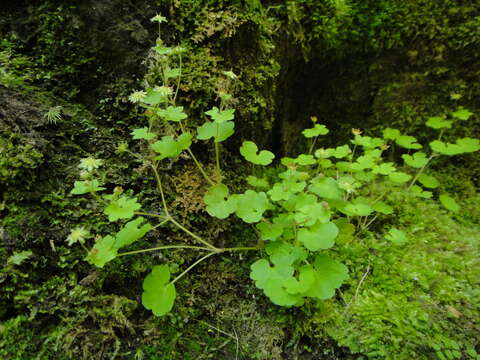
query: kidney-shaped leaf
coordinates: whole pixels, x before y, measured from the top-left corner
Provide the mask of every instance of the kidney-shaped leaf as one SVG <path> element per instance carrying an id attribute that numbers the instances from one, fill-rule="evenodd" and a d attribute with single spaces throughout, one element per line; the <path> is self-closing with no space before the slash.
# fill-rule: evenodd
<path id="1" fill-rule="evenodd" d="M 167 265 L 159 265 L 154 267 L 149 275 L 144 279 L 143 286 L 142 302 L 145 307 L 153 312 L 157 316 L 162 316 L 168 313 L 172 309 L 176 296 L 176 292 L 174 284 L 170 283 L 170 272 Z"/>
<path id="2" fill-rule="evenodd" d="M 267 165 L 271 163 L 274 158 L 274 154 L 269 151 L 265 150 L 258 152 L 258 148 L 256 144 L 250 141 L 245 141 L 240 148 L 240 152 L 243 157 L 248 161 L 258 165 Z"/>

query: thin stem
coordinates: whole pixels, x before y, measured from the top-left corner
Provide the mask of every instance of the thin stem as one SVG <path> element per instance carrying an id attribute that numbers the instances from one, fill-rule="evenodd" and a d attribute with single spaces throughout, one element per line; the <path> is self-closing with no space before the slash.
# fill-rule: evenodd
<path id="1" fill-rule="evenodd" d="M 312 142 L 312 143 L 309 150 L 308 154 L 311 154 L 318 138 L 318 136 L 316 136 Z"/>
<path id="2" fill-rule="evenodd" d="M 173 280 L 169 283 L 171 284 L 173 284 L 177 281 L 198 264 L 206 259 L 211 256 L 216 254 L 218 252 L 213 252 L 212 250 L 212 252 L 204 256 L 198 260 L 190 266 L 183 272 Z"/>
<path id="3" fill-rule="evenodd" d="M 182 225 L 172 218 L 168 219 L 179 228 L 189 235 L 209 248 L 217 252 L 221 252 L 221 249 L 217 248 L 213 245 L 209 243 L 197 235 L 193 233 Z"/>
<path id="4" fill-rule="evenodd" d="M 117 257 L 142 253 L 150 252 L 159 250 L 170 249 L 181 249 L 183 248 L 201 250 L 208 251 L 212 252 L 214 250 L 205 247 L 201 247 L 185 245 L 172 245 L 170 246 L 163 246 L 145 249 L 130 251 L 117 254 Z"/>
<path id="5" fill-rule="evenodd" d="M 259 247 L 236 247 L 234 248 L 226 248 L 218 249 L 222 252 L 240 251 L 246 251 L 255 250 L 259 250 Z"/>
<path id="6" fill-rule="evenodd" d="M 157 214 L 148 213 L 142 212 L 134 212 L 135 215 L 148 216 L 152 217 L 156 217 L 160 218 L 165 219 L 165 216 L 164 216 Z M 168 221 L 167 219 L 166 221 Z"/>
<path id="7" fill-rule="evenodd" d="M 168 216 L 166 217 L 170 217 L 170 215 L 167 206 L 163 190 L 161 179 L 157 170 L 156 166 L 152 164 L 151 166 L 155 174 L 155 175 L 157 182 L 158 188 L 160 192 L 163 205 L 165 213 Z"/>
<path id="8" fill-rule="evenodd" d="M 421 175 L 428 164 L 436 155 L 436 153 L 432 153 L 428 159 L 427 160 L 427 161 L 420 169 L 407 188 L 408 191 L 415 183 L 418 179 L 420 175 Z"/>
<path id="9" fill-rule="evenodd" d="M 378 217 L 378 215 L 376 215 L 369 221 L 371 222 L 366 223 L 363 228 L 364 230 L 368 229 L 368 228 Z"/>
<path id="10" fill-rule="evenodd" d="M 180 76 L 179 74 L 178 79 L 175 94 L 173 100 L 173 104 L 175 107 L 175 103 L 179 89 L 179 88 L 181 81 L 182 63 L 182 57 L 180 52 L 179 57 L 179 62 Z"/>
<path id="11" fill-rule="evenodd" d="M 219 143 L 214 141 L 215 147 L 216 165 L 217 170 L 218 174 L 219 176 L 221 172 L 220 165 L 219 147 Z M 218 128 L 218 125 L 217 126 Z"/>
<path id="12" fill-rule="evenodd" d="M 204 170 L 202 166 L 196 158 L 191 150 L 191 149 L 188 148 L 187 151 L 194 161 L 196 165 L 204 177 L 210 185 L 214 186 L 215 184 L 209 177 Z"/>
<path id="13" fill-rule="evenodd" d="M 167 219 L 163 221 L 154 226 L 151 230 L 153 230 L 157 228 L 162 226 L 170 220 L 168 219 Z"/>

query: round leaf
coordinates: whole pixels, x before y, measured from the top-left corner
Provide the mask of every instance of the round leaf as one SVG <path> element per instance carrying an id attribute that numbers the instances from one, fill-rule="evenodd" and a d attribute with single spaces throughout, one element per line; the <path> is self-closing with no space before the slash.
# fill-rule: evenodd
<path id="1" fill-rule="evenodd" d="M 168 313 L 172 309 L 176 295 L 174 284 L 169 283 L 170 273 L 167 265 L 160 265 L 154 267 L 149 275 L 144 279 L 143 286 L 142 302 L 145 307 L 153 312 L 157 316 L 162 316 Z"/>

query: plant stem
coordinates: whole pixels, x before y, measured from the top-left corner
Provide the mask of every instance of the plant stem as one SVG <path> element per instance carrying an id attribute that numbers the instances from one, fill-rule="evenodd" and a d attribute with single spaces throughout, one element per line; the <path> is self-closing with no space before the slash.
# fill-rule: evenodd
<path id="1" fill-rule="evenodd" d="M 222 252 L 241 251 L 259 250 L 259 247 L 237 247 L 233 248 L 225 248 L 219 249 L 221 253 Z"/>
<path id="2" fill-rule="evenodd" d="M 318 138 L 318 136 L 316 136 L 312 142 L 312 143 L 309 150 L 308 154 L 311 154 Z"/>
<path id="3" fill-rule="evenodd" d="M 217 253 L 212 251 L 212 252 L 204 256 L 195 262 L 184 271 L 178 276 L 173 280 L 169 283 L 171 284 L 173 284 L 177 281 L 198 264 L 206 259 L 211 256 Z"/>
<path id="4" fill-rule="evenodd" d="M 200 171 L 204 177 L 211 186 L 214 186 L 215 184 L 206 173 L 203 168 L 202 166 L 196 158 L 191 150 L 191 149 L 188 148 L 187 151 L 194 161 Z"/>
<path id="5" fill-rule="evenodd" d="M 212 252 L 213 250 L 209 248 L 185 245 L 172 245 L 170 246 L 163 246 L 145 249 L 130 251 L 117 254 L 117 257 L 142 253 L 154 251 L 168 249 L 179 249 L 183 248 L 201 250 L 208 251 Z"/>
<path id="6" fill-rule="evenodd" d="M 189 230 L 179 223 L 174 219 L 170 217 L 169 220 L 170 221 L 174 224 L 180 229 L 191 236 L 195 239 L 216 252 L 221 252 L 221 249 L 220 249 L 209 243 L 197 235 L 193 233 Z"/>
<path id="7" fill-rule="evenodd" d="M 163 205 L 165 213 L 167 218 L 171 216 L 170 215 L 167 206 L 163 190 L 161 179 L 157 170 L 156 165 L 154 165 L 152 164 L 151 166 L 155 174 L 155 175 L 157 182 L 158 188 L 160 192 Z"/>
<path id="8" fill-rule="evenodd" d="M 428 158 L 426 163 L 422 166 L 409 185 L 407 188 L 408 191 L 415 183 L 418 179 L 420 175 L 421 175 L 428 164 L 436 155 L 436 153 L 432 153 L 429 158 Z"/>
<path id="9" fill-rule="evenodd" d="M 180 52 L 179 57 L 179 64 L 180 74 L 178 78 L 175 94 L 173 100 L 173 106 L 175 106 L 176 99 L 178 94 L 179 88 L 181 81 L 182 63 L 182 57 Z"/>
<path id="10" fill-rule="evenodd" d="M 221 172 L 220 165 L 219 147 L 219 143 L 214 141 L 215 147 L 216 165 L 217 170 L 218 174 L 219 176 Z M 217 126 L 218 128 L 218 125 Z"/>
<path id="11" fill-rule="evenodd" d="M 148 213 L 142 212 L 134 212 L 135 215 L 139 215 L 146 216 L 162 218 L 164 219 L 165 217 L 161 215 L 157 214 Z"/>

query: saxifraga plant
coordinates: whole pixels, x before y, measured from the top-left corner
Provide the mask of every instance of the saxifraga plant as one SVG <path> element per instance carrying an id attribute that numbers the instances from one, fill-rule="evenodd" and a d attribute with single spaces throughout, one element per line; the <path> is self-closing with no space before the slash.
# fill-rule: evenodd
<path id="1" fill-rule="evenodd" d="M 316 148 L 317 139 L 330 131 L 325 126 L 317 123 L 313 116 L 313 127 L 302 132 L 311 141 L 308 152 L 295 158 L 283 158 L 274 178 L 249 176 L 244 178 L 251 188 L 240 194 L 231 194 L 226 184 L 222 182 L 221 157 L 221 143 L 234 134 L 235 109 L 230 107 L 232 98 L 230 92 L 237 77 L 232 71 L 224 72 L 226 86 L 219 92 L 220 105 L 204 113 L 211 119 L 196 129 L 196 135 L 189 132 L 186 125 L 188 117 L 177 101 L 182 72 L 182 55 L 186 50 L 181 47 L 166 47 L 159 37 L 154 49 L 162 80 L 162 85 L 148 84 L 145 90 L 134 92 L 129 99 L 146 110 L 148 125 L 131 131 L 133 139 L 145 142 L 147 152 L 132 154 L 150 168 L 156 181 L 162 205 L 162 213 L 156 213 L 143 209 L 137 197 L 124 194 L 122 188 L 116 188 L 112 194 L 99 195 L 104 189 L 98 170 L 103 161 L 89 157 L 80 162 L 82 180 L 76 181 L 71 193 L 76 195 L 91 194 L 94 200 L 102 204 L 109 222 L 127 221 L 116 234 L 99 237 L 85 259 L 100 268 L 117 257 L 164 250 L 186 249 L 205 253 L 172 280 L 168 264 L 156 265 L 145 279 L 143 285 L 142 304 L 156 315 L 161 316 L 171 311 L 176 297 L 175 283 L 197 265 L 212 256 L 227 252 L 263 250 L 265 256 L 252 264 L 250 277 L 274 304 L 282 306 L 300 306 L 308 298 L 322 300 L 331 298 L 348 276 L 347 266 L 329 257 L 328 249 L 332 248 L 339 233 L 351 233 L 367 229 L 380 214 L 388 215 L 393 213 L 393 207 L 382 200 L 386 194 L 379 195 L 372 192 L 373 184 L 382 184 L 384 188 L 404 186 L 405 191 L 422 198 L 432 197 L 433 193 L 423 188 L 436 189 L 440 182 L 424 172 L 429 163 L 439 155 L 455 155 L 480 150 L 479 139 L 464 138 L 452 143 L 441 142 L 443 132 L 459 121 L 467 121 L 473 113 L 461 108 L 446 117 L 431 117 L 425 125 L 440 131 L 438 139 L 428 144 L 432 152 L 428 155 L 414 137 L 401 134 L 399 130 L 386 128 L 382 138 L 363 136 L 359 130 L 353 129 L 354 138 L 351 143 L 333 148 Z M 161 172 L 162 162 L 178 158 L 183 153 L 188 153 L 209 185 L 204 198 L 207 213 L 219 219 L 225 219 L 233 214 L 248 224 L 254 224 L 259 234 L 259 243 L 245 247 L 220 248 L 190 230 L 171 215 L 164 191 L 164 178 Z M 177 227 L 195 242 L 161 246 L 140 250 L 119 252 L 124 248 L 143 237 L 146 233 L 167 224 Z M 199 140 L 212 141 L 215 155 L 215 173 L 210 176 L 190 148 L 194 137 Z M 239 152 L 247 161 L 259 166 L 270 166 L 276 156 L 267 150 L 259 150 L 256 144 L 250 141 L 244 141 Z M 398 171 L 396 163 L 384 161 L 383 154 L 389 147 L 389 143 L 414 152 L 401 155 L 406 165 L 413 170 Z M 86 229 L 80 227 L 73 230 L 68 239 L 69 245 L 79 241 L 84 246 L 85 239 L 91 236 Z M 407 241 L 406 234 L 400 230 L 392 228 L 385 236 L 393 242 L 400 243 Z M 458 211 L 459 207 L 450 196 L 441 193 L 440 200 L 448 210 Z M 167 20 L 160 15 L 151 19 L 159 24 Z"/>

